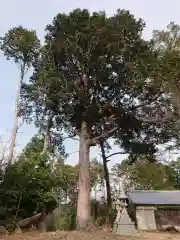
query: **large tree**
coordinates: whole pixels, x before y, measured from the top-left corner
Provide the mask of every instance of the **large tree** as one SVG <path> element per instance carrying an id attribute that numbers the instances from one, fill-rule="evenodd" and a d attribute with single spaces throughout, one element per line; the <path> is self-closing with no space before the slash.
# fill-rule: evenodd
<path id="1" fill-rule="evenodd" d="M 64 129 L 70 136 L 74 135 L 78 135 L 80 140 L 79 149 L 79 169 L 77 215 L 77 228 L 82 229 L 88 227 L 91 221 L 90 212 L 90 184 L 89 161 L 89 151 L 90 147 L 104 141 L 110 137 L 114 136 L 119 139 L 119 143 L 124 147 L 130 149 L 130 145 L 137 146 L 140 141 L 148 143 L 152 140 L 157 128 L 160 127 L 160 123 L 156 125 L 156 129 L 150 123 L 157 121 L 157 108 L 160 113 L 162 109 L 159 103 L 162 96 L 154 86 L 154 80 L 157 76 L 157 58 L 147 42 L 142 39 L 141 35 L 145 24 L 141 19 L 136 20 L 128 11 L 120 10 L 112 17 L 107 17 L 104 12 L 90 14 L 87 10 L 76 9 L 68 14 L 58 14 L 54 19 L 51 25 L 47 26 L 44 46 L 40 61 L 36 63 L 35 70 L 28 86 L 24 86 L 22 97 L 28 98 L 29 105 L 38 112 L 39 116 L 48 112 L 54 115 L 53 126 L 59 130 Z M 154 145 L 150 143 L 147 147 L 149 151 L 154 151 Z"/>
<path id="2" fill-rule="evenodd" d="M 161 87 L 166 94 L 166 96 L 169 100 L 170 103 L 175 110 L 175 114 L 174 114 L 172 119 L 162 126 L 164 133 L 170 135 L 174 141 L 171 142 L 171 147 L 179 148 L 180 142 L 179 135 L 180 137 L 180 121 L 179 123 L 180 111 L 179 105 L 180 101 L 180 89 L 179 85 L 180 69 L 180 25 L 173 22 L 170 22 L 165 29 L 161 30 L 154 30 L 153 35 L 152 41 L 152 45 L 155 51 L 158 52 L 158 59 L 160 63 L 159 74 L 160 78 L 157 80 L 161 82 Z"/>
<path id="3" fill-rule="evenodd" d="M 29 68 L 31 68 L 34 62 L 38 60 L 40 46 L 40 42 L 38 39 L 34 30 L 29 30 L 20 26 L 19 26 L 9 30 L 4 36 L 0 38 L 0 49 L 3 51 L 4 55 L 7 59 L 8 60 L 12 60 L 14 63 L 18 65 L 20 72 L 20 78 L 17 90 L 15 102 L 14 119 L 14 124 L 12 136 L 11 141 L 10 150 L 8 160 L 8 164 L 12 164 L 14 150 L 16 139 L 17 132 L 19 127 L 19 121 L 18 121 L 20 114 L 21 109 L 20 106 L 20 93 L 22 85 L 25 79 L 25 76 Z"/>

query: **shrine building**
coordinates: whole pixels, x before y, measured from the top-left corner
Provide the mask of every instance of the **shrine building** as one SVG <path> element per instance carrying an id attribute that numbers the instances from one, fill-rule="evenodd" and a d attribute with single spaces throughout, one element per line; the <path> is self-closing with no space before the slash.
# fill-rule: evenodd
<path id="1" fill-rule="evenodd" d="M 174 227 L 178 230 L 180 230 L 180 191 L 148 191 L 134 190 L 130 191 L 126 194 L 128 207 L 127 208 L 128 213 L 132 220 L 135 224 L 138 230 L 163 230 L 169 227 Z"/>

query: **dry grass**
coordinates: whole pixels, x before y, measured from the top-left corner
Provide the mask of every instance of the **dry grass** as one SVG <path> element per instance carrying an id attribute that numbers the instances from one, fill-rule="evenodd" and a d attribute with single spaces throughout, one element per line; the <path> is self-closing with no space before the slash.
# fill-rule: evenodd
<path id="1" fill-rule="evenodd" d="M 137 234 L 137 236 L 119 236 L 110 232 L 104 231 L 97 231 L 89 233 L 73 231 L 71 232 L 64 232 L 44 233 L 46 234 L 38 233 L 32 233 L 16 234 L 8 236 L 0 236 L 0 240 L 21 240 L 50 240 L 145 240 L 143 239 L 150 240 L 180 240 L 180 234 L 168 233 L 148 233 L 142 232 Z"/>

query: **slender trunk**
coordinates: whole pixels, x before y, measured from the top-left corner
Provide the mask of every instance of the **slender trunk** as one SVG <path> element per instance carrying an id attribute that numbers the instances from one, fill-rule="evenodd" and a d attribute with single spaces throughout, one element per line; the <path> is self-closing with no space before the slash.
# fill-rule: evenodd
<path id="1" fill-rule="evenodd" d="M 50 131 L 48 130 L 45 135 L 44 138 L 44 144 L 42 154 L 44 154 L 48 151 L 50 136 Z"/>
<path id="2" fill-rule="evenodd" d="M 107 201 L 108 208 L 109 212 L 109 224 L 111 221 L 111 212 L 112 204 L 111 189 L 109 175 L 109 173 L 107 165 L 107 161 L 105 152 L 104 147 L 104 146 L 103 142 L 100 142 L 100 146 L 102 155 L 104 170 L 105 179 L 106 185 Z"/>
<path id="3" fill-rule="evenodd" d="M 77 229 L 81 230 L 85 230 L 89 228 L 89 226 L 91 223 L 91 214 L 90 193 L 90 183 L 89 162 L 89 136 L 87 124 L 86 122 L 82 122 L 81 129 L 80 137 L 79 158 L 79 167 L 78 192 L 77 208 L 76 225 Z"/>
<path id="4" fill-rule="evenodd" d="M 41 220 L 39 224 L 40 231 L 42 232 L 46 232 L 46 214 L 47 216 L 46 211 L 46 206 L 44 206 L 41 211 Z"/>
<path id="5" fill-rule="evenodd" d="M 15 144 L 17 135 L 18 127 L 18 117 L 19 109 L 20 95 L 23 81 L 25 73 L 25 66 L 22 66 L 21 69 L 21 73 L 19 85 L 17 91 L 15 103 L 14 120 L 14 124 L 12 136 L 11 140 L 9 156 L 8 157 L 8 165 L 10 166 L 12 164 L 14 152 Z"/>
<path id="6" fill-rule="evenodd" d="M 107 199 L 107 203 L 109 208 L 111 208 L 112 204 L 111 191 L 110 181 L 109 176 L 109 172 L 108 170 L 106 157 L 104 147 L 103 142 L 100 142 L 100 144 L 102 155 L 104 169 L 105 179 L 106 185 Z"/>
<path id="7" fill-rule="evenodd" d="M 14 151 L 16 139 L 18 127 L 18 118 L 15 112 L 14 123 L 14 125 L 13 132 L 11 140 L 10 151 L 8 159 L 8 163 L 9 167 L 11 165 L 13 161 Z"/>
<path id="8" fill-rule="evenodd" d="M 44 154 L 48 151 L 50 140 L 50 132 L 52 125 L 53 115 L 50 115 L 47 122 L 47 128 L 46 133 L 44 139 L 44 145 L 43 149 L 42 154 Z"/>
<path id="9" fill-rule="evenodd" d="M 94 187 L 95 195 L 95 200 L 97 200 L 97 189 L 96 182 Z"/>
<path id="10" fill-rule="evenodd" d="M 43 151 L 42 150 L 41 155 L 43 155 L 47 153 L 48 151 L 50 140 L 50 132 L 52 125 L 53 115 L 50 115 L 47 122 L 47 128 L 46 133 L 44 138 L 44 142 Z M 46 213 L 45 208 L 46 210 L 45 204 L 44 206 L 41 213 L 42 213 L 42 218 L 40 224 L 40 230 L 43 232 L 47 231 L 46 230 Z M 53 164 L 50 158 L 50 167 L 52 172 L 53 166 Z"/>
<path id="11" fill-rule="evenodd" d="M 22 197 L 22 192 L 20 192 L 20 193 L 17 206 L 16 211 L 13 222 L 13 230 L 15 230 L 17 218 L 18 216 L 20 206 Z"/>

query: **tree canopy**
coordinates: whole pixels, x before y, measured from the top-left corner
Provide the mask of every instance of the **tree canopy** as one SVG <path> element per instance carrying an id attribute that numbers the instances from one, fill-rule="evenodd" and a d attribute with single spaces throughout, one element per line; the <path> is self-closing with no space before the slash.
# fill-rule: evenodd
<path id="1" fill-rule="evenodd" d="M 166 165 L 162 163 L 154 162 L 149 162 L 149 161 L 145 159 L 139 158 L 136 162 L 130 165 L 129 166 L 128 160 L 124 161 L 120 164 L 118 164 L 113 168 L 113 172 L 117 178 L 117 173 L 119 173 L 120 177 L 124 184 L 126 191 L 128 191 L 132 189 L 139 190 L 170 190 L 175 189 L 176 179 L 174 170 L 176 170 L 170 165 Z"/>
<path id="2" fill-rule="evenodd" d="M 180 143 L 179 138 L 179 112 L 180 114 L 179 107 L 179 99 L 180 94 L 179 85 L 179 76 L 180 74 L 179 69 L 180 60 L 179 62 L 180 52 L 180 26 L 173 22 L 169 23 L 166 29 L 160 30 L 154 30 L 153 34 L 152 43 L 153 49 L 158 52 L 158 60 L 160 64 L 159 74 L 160 76 L 159 80 L 161 83 L 161 87 L 169 100 L 169 102 L 173 107 L 175 111 L 171 120 L 166 122 L 162 126 L 163 131 L 170 136 L 171 140 L 173 140 L 172 145 L 173 147 L 178 148 Z"/>
<path id="3" fill-rule="evenodd" d="M 159 74 L 159 62 L 157 57 L 157 53 L 148 42 L 142 39 L 142 32 L 145 25 L 142 19 L 136 20 L 134 16 L 128 11 L 120 10 L 112 17 L 107 17 L 105 12 L 95 12 L 91 14 L 85 9 L 83 10 L 77 9 L 67 14 L 58 14 L 50 25 L 47 25 L 45 39 L 45 44 L 42 48 L 42 53 L 40 59 L 34 64 L 34 71 L 29 84 L 23 87 L 22 98 L 26 100 L 27 105 L 31 110 L 32 116 L 39 116 L 34 120 L 42 122 L 42 118 L 53 117 L 52 127 L 56 128 L 59 131 L 66 131 L 71 136 L 78 135 L 80 139 L 79 156 L 79 177 L 78 184 L 79 188 L 77 208 L 77 224 L 78 228 L 84 228 L 90 223 L 90 203 L 89 148 L 94 145 L 111 137 L 118 139 L 119 144 L 129 152 L 139 151 L 149 153 L 154 153 L 156 144 L 164 142 L 169 137 L 163 138 L 161 132 L 161 121 L 168 111 L 167 98 L 165 98 L 158 82 Z M 171 107 L 168 112 L 172 112 Z M 37 115 L 33 115 L 35 111 Z"/>
<path id="4" fill-rule="evenodd" d="M 3 53 L 7 60 L 11 60 L 18 65 L 20 71 L 19 82 L 15 100 L 14 121 L 13 133 L 12 134 L 10 150 L 8 160 L 8 164 L 12 164 L 14 150 L 16 139 L 17 132 L 21 124 L 19 122 L 19 117 L 23 115 L 22 110 L 20 106 L 20 94 L 26 73 L 31 68 L 33 64 L 38 58 L 40 54 L 40 42 L 36 35 L 36 31 L 26 29 L 21 26 L 19 26 L 9 30 L 5 35 L 5 36 L 0 38 L 0 50 L 4 52 Z"/>

